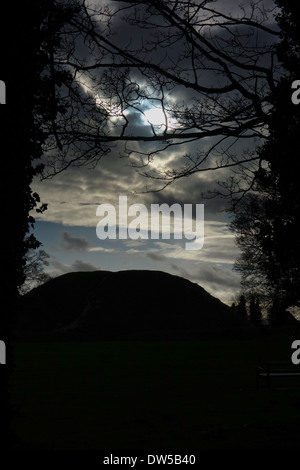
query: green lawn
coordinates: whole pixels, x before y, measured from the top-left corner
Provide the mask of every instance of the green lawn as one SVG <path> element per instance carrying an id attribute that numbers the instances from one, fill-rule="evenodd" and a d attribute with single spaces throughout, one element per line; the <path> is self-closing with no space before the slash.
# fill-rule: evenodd
<path id="1" fill-rule="evenodd" d="M 198 449 L 298 449 L 300 433 L 300 399 L 299 388 L 266 390 L 256 390 L 255 370 L 256 366 L 269 360 L 288 360 L 291 355 L 291 339 L 285 336 L 271 337 L 237 341 L 152 342 L 20 342 L 15 345 L 15 369 L 11 381 L 11 400 L 16 410 L 13 426 L 13 430 L 24 445 L 34 449 L 69 450 L 158 449 L 177 450 Z"/>

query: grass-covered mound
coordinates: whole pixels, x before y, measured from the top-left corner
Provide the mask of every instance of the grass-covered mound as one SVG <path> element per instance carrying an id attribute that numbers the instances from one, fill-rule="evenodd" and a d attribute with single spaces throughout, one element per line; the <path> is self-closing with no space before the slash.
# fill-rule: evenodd
<path id="1" fill-rule="evenodd" d="M 56 278 L 33 290 L 23 297 L 21 304 L 18 328 L 19 334 L 45 334 L 63 339 L 69 338 L 90 339 L 134 339 L 138 338 L 161 339 L 175 338 L 180 339 L 195 337 L 206 332 L 221 332 L 239 329 L 250 329 L 249 325 L 226 305 L 211 295 L 198 285 L 180 277 L 158 271 L 132 270 L 115 272 L 103 271 L 69 273 Z"/>

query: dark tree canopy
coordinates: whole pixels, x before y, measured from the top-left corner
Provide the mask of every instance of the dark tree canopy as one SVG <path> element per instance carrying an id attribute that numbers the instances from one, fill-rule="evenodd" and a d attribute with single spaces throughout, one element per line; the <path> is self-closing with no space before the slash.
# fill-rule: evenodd
<path id="1" fill-rule="evenodd" d="M 0 404 L 1 424 L 0 437 L 1 445 L 5 448 L 13 444 L 9 432 L 10 409 L 8 403 L 8 383 L 13 364 L 12 335 L 18 308 L 18 291 L 24 280 L 24 268 L 28 250 L 38 247 L 39 243 L 30 232 L 34 222 L 32 215 L 33 210 L 43 211 L 46 206 L 40 202 L 38 195 L 31 190 L 31 183 L 34 176 L 42 170 L 39 162 L 43 154 L 45 141 L 48 137 L 43 128 L 47 124 L 49 128 L 53 127 L 58 111 L 62 112 L 61 104 L 54 97 L 54 88 L 60 86 L 61 74 L 52 71 L 52 52 L 58 43 L 58 32 L 64 22 L 69 20 L 70 15 L 65 16 L 69 7 L 50 0 L 41 2 L 35 1 L 14 3 L 4 2 L 1 6 L 0 42 L 1 46 L 1 79 L 6 83 L 6 104 L 0 106 L 1 154 L 2 158 L 1 169 L 2 174 L 1 189 L 3 235 L 1 247 L 1 263 L 3 274 L 1 281 L 1 298 L 0 339 L 5 342 L 7 350 L 7 364 L 0 369 Z"/>
<path id="2" fill-rule="evenodd" d="M 290 306 L 299 304 L 300 280 L 300 230 L 299 225 L 300 201 L 298 177 L 300 169 L 298 152 L 300 115 L 300 108 L 292 103 L 291 96 L 291 85 L 299 69 L 300 59 L 300 47 L 299 20 L 295 12 L 295 5 L 291 2 L 281 1 L 277 3 L 285 7 L 277 18 L 282 29 L 281 40 L 277 48 L 279 60 L 284 64 L 286 76 L 282 78 L 273 95 L 274 107 L 270 117 L 269 126 L 269 137 L 267 141 L 258 152 L 260 157 L 265 164 L 256 171 L 253 184 L 253 191 L 234 207 L 235 217 L 232 224 L 232 228 L 237 234 L 237 241 L 242 250 L 242 254 L 237 262 L 237 269 L 242 272 L 244 285 L 262 290 L 272 298 L 277 310 L 284 309 Z"/>

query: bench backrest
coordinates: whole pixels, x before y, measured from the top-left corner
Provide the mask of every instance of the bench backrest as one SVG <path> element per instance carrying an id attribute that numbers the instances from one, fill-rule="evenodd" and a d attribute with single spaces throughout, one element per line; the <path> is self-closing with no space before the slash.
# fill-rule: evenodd
<path id="1" fill-rule="evenodd" d="M 281 372 L 288 371 L 292 371 L 299 370 L 300 373 L 300 367 L 294 364 L 293 362 L 289 361 L 276 361 L 274 362 L 269 362 L 267 365 L 267 370 L 271 372 L 272 371 L 276 370 L 277 371 L 283 371 Z"/>

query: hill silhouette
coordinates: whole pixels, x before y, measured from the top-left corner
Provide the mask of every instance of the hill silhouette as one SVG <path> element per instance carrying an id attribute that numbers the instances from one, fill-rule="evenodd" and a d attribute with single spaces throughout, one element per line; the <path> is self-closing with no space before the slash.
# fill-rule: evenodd
<path id="1" fill-rule="evenodd" d="M 206 333 L 221 334 L 231 331 L 251 330 L 250 324 L 226 305 L 198 285 L 178 276 L 159 271 L 135 270 L 113 272 L 103 271 L 68 273 L 53 279 L 27 293 L 21 300 L 19 319 L 16 331 L 17 336 L 33 336 L 42 338 L 71 339 L 102 339 L 106 340 L 123 339 L 181 339 L 196 338 Z"/>

